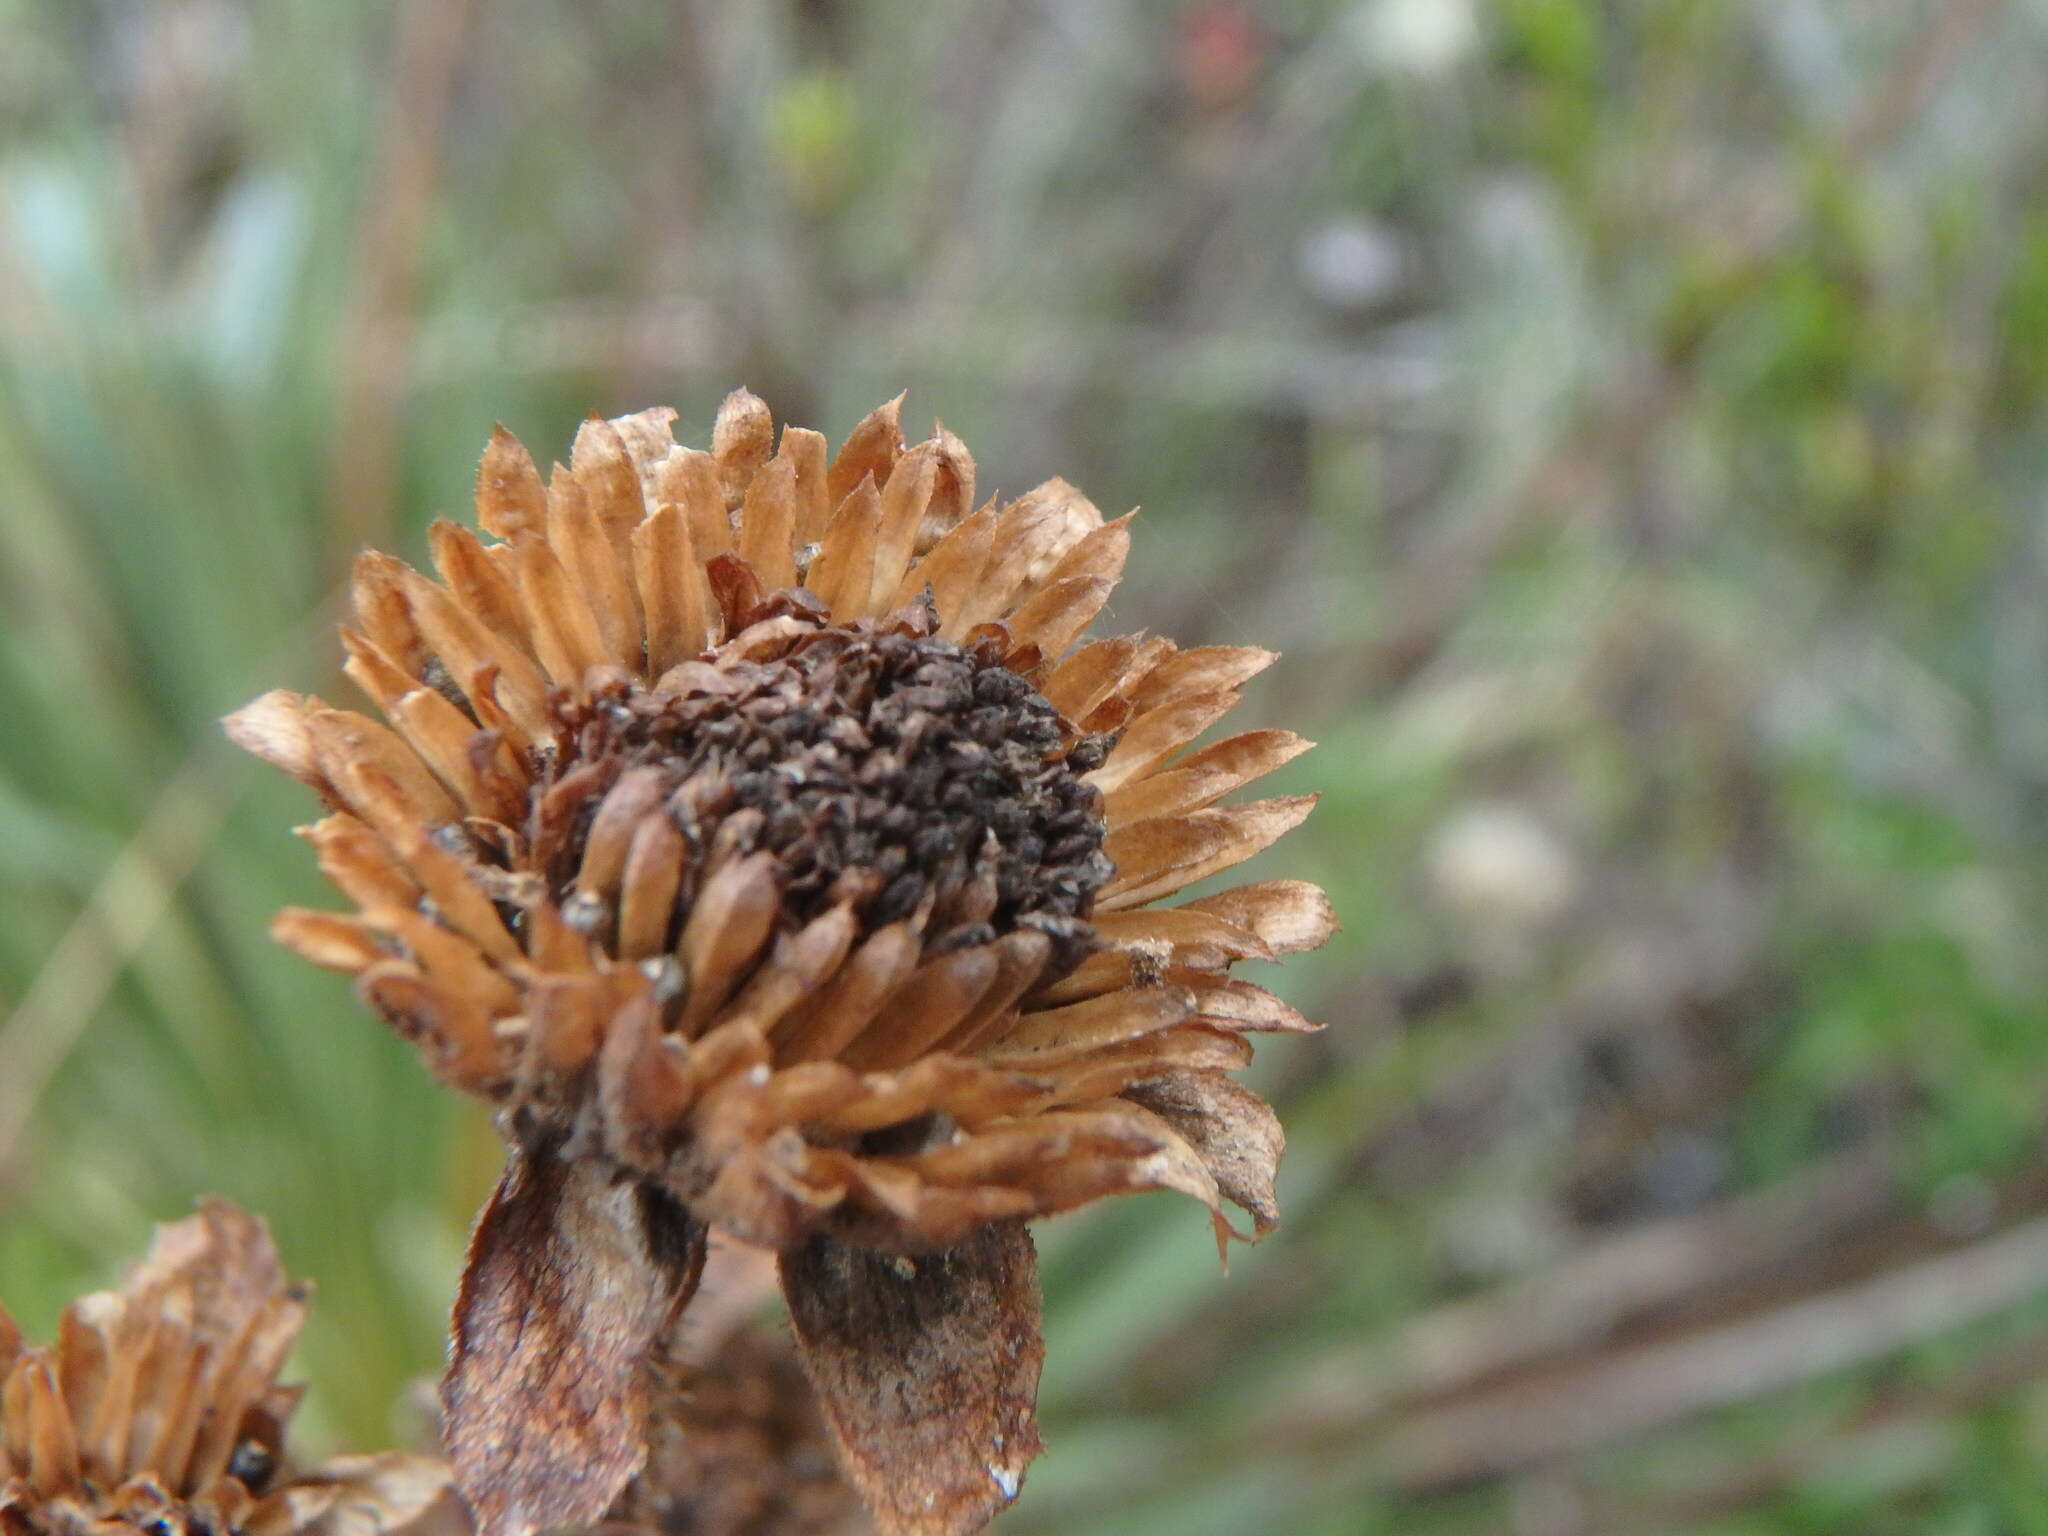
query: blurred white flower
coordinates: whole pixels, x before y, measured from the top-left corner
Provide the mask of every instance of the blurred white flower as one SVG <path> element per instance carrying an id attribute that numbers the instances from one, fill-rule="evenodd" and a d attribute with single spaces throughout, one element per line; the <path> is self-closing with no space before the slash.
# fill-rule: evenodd
<path id="1" fill-rule="evenodd" d="M 1519 806 L 1498 801 L 1476 803 L 1455 814 L 1439 828 L 1425 856 L 1425 876 L 1434 898 L 1449 911 L 1481 922 L 1513 928 L 1535 927 L 1561 913 L 1571 903 L 1578 883 L 1573 858 L 1541 824 Z"/>
<path id="2" fill-rule="evenodd" d="M 1387 298 L 1403 276 L 1403 252 L 1389 231 L 1370 219 L 1349 214 L 1332 217 L 1308 232 L 1298 249 L 1297 262 L 1305 285 L 1320 301 L 1347 309 L 1361 309 Z"/>
<path id="3" fill-rule="evenodd" d="M 1456 65 L 1478 43 L 1479 25 L 1471 0 L 1378 0 L 1359 13 L 1362 35 L 1373 58 L 1386 68 L 1424 74 L 1441 73 Z"/>

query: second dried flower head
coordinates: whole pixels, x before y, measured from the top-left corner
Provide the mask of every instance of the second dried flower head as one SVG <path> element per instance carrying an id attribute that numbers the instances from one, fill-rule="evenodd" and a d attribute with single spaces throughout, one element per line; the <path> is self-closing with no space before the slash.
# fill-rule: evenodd
<path id="1" fill-rule="evenodd" d="M 1308 797 L 1218 803 L 1308 745 L 1287 731 L 1253 731 L 1190 750 L 1272 653 L 1129 635 L 1078 644 L 1121 572 L 1131 535 L 1062 481 L 975 510 L 973 459 L 951 433 L 904 445 L 895 401 L 864 419 L 837 454 L 742 391 L 725 401 L 707 453 L 673 444 L 670 410 L 587 424 L 546 482 L 509 434 L 495 435 L 478 474 L 478 535 L 449 522 L 431 533 L 438 582 L 382 554 L 359 561 L 346 667 L 390 724 L 277 691 L 230 718 L 235 739 L 316 789 L 330 813 L 304 832 L 356 913 L 284 912 L 277 935 L 311 960 L 343 971 L 443 1079 L 498 1106 L 509 1164 L 474 1234 L 444 1391 L 447 1447 L 488 1536 L 582 1523 L 601 1515 L 643 1456 L 647 1358 L 694 1290 L 710 1228 L 775 1250 L 799 1342 L 849 1471 L 887 1532 L 970 1532 L 1011 1499 L 1039 1445 L 1032 1412 L 1042 1348 L 1029 1220 L 1120 1192 L 1171 1187 L 1270 1227 L 1281 1130 L 1266 1104 L 1226 1075 L 1250 1060 L 1247 1031 L 1309 1028 L 1293 1009 L 1228 968 L 1322 943 L 1334 925 L 1320 890 L 1271 880 L 1168 908 L 1151 905 L 1258 852 L 1307 815 Z"/>
<path id="2" fill-rule="evenodd" d="M 118 1291 L 93 1292 L 64 1308 L 53 1344 L 33 1346 L 0 1306 L 0 1536 L 374 1536 L 446 1528 L 427 1518 L 449 1482 L 439 1460 L 400 1453 L 339 1457 L 310 1472 L 291 1465 L 284 1436 L 303 1389 L 279 1382 L 280 1369 L 306 1317 L 307 1291 L 286 1281 L 263 1223 L 225 1201 L 208 1200 L 195 1216 L 160 1228 L 149 1253 Z"/>

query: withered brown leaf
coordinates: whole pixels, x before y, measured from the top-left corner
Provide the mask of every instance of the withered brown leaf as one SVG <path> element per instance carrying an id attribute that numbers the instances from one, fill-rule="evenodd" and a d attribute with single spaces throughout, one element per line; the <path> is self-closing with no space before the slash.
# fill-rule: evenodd
<path id="1" fill-rule="evenodd" d="M 989 1225 L 956 1247 L 910 1259 L 886 1256 L 820 1236 L 780 1260 L 783 1286 L 804 1360 L 840 1445 L 842 1460 L 886 1536 L 957 1536 L 977 1530 L 1016 1497 L 1027 1465 L 1043 1448 L 1032 1412 L 1043 1354 L 1035 1250 L 1021 1221 Z"/>
<path id="2" fill-rule="evenodd" d="M 1218 1070 L 1187 1070 L 1167 1073 L 1128 1088 L 1122 1096 L 1160 1116 L 1196 1150 L 1221 1194 L 1251 1213 L 1258 1233 L 1262 1236 L 1279 1224 L 1275 1182 L 1285 1136 L 1277 1116 L 1264 1100 Z"/>
<path id="3" fill-rule="evenodd" d="M 617 1179 L 592 1160 L 566 1158 L 555 1144 L 516 1149 L 474 1232 L 453 1319 L 452 1357 L 442 1385 L 445 1448 L 475 1512 L 480 1536 L 528 1536 L 540 1530 L 588 1524 L 604 1513 L 645 1455 L 646 1356 L 695 1289 L 705 1257 L 706 1228 L 679 1205 L 651 1187 Z"/>

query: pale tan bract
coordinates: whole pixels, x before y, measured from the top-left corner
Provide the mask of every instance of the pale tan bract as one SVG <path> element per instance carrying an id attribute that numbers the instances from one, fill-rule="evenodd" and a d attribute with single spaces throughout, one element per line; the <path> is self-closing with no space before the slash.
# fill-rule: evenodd
<path id="1" fill-rule="evenodd" d="M 1312 1028 L 1293 1008 L 1229 969 L 1320 945 L 1335 926 L 1323 893 L 1300 881 L 1267 880 L 1168 908 L 1152 905 L 1261 851 L 1308 814 L 1310 796 L 1220 803 L 1309 745 L 1288 731 L 1261 729 L 1195 747 L 1273 653 L 1131 635 L 1080 643 L 1120 576 L 1132 535 L 1062 480 L 976 508 L 974 460 L 950 432 L 906 446 L 895 400 L 868 416 L 830 460 L 819 433 L 773 426 L 763 402 L 741 390 L 720 408 L 708 453 L 672 443 L 670 410 L 586 423 L 548 478 L 501 428 L 477 475 L 477 533 L 444 521 L 430 534 L 438 582 L 379 553 L 358 562 L 346 669 L 389 723 L 278 690 L 229 718 L 233 738 L 318 791 L 330 813 L 302 832 L 355 912 L 285 911 L 273 931 L 307 959 L 345 973 L 446 1082 L 498 1105 L 513 1161 L 473 1246 L 448 1386 L 451 1454 L 491 1536 L 595 1517 L 594 1492 L 556 1499 L 546 1461 L 573 1440 L 585 1483 L 622 1482 L 632 1467 L 586 1438 L 588 1423 L 644 1411 L 630 1367 L 692 1289 L 706 1224 L 785 1254 L 785 1290 L 848 1465 L 888 1531 L 971 1531 L 1010 1498 L 1035 1447 L 1036 1287 L 1022 1222 L 1130 1190 L 1179 1189 L 1221 1214 L 1233 1202 L 1268 1229 L 1281 1133 L 1268 1107 L 1225 1075 L 1249 1062 L 1248 1032 Z M 1056 715 L 1113 871 L 1078 904 L 1093 952 L 1051 918 L 1009 921 L 995 906 L 992 833 L 887 911 L 883 876 L 841 870 L 824 902 L 794 907 L 790 856 L 709 770 L 685 781 L 656 763 L 605 760 L 604 720 L 788 688 L 791 659 L 874 642 L 1015 673 Z M 928 1291 L 935 1268 L 1029 1316 L 1022 1323 L 934 1317 L 923 1335 L 959 1352 L 1001 1345 L 1013 1363 L 975 1375 L 934 1356 L 928 1370 L 975 1382 L 960 1402 L 907 1394 L 804 1288 L 848 1288 L 853 1314 L 892 1284 Z M 590 1347 L 580 1379 L 548 1385 L 496 1349 L 481 1318 L 568 1313 L 552 1348 Z M 560 1275 L 537 1300 L 535 1262 L 496 1250 L 581 1252 L 620 1223 L 626 1229 L 604 1318 Z"/>
<path id="2" fill-rule="evenodd" d="M 309 1472 L 288 1466 L 283 1436 L 302 1389 L 278 1384 L 278 1372 L 306 1316 L 306 1292 L 286 1284 L 262 1223 L 224 1201 L 208 1201 L 192 1218 L 160 1228 L 149 1255 L 120 1291 L 90 1294 L 65 1309 L 52 1345 L 28 1346 L 3 1308 L 0 1320 L 0 1532 L 19 1536 L 374 1536 L 406 1527 L 428 1511 L 449 1484 L 449 1468 L 437 1459 L 394 1453 L 339 1458 Z"/>

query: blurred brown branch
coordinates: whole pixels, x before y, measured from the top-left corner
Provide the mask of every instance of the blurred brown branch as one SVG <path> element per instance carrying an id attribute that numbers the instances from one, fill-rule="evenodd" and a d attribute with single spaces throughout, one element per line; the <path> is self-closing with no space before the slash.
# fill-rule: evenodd
<path id="1" fill-rule="evenodd" d="M 1902 1437 L 1953 1432 L 1952 1416 L 1971 1411 L 2048 1376 L 2048 1332 L 2034 1331 L 2013 1339 L 2003 1338 L 1974 1354 L 1962 1370 L 1934 1385 L 1897 1385 L 1822 1432 L 1799 1436 L 1775 1451 L 1737 1464 L 1697 1466 L 1691 1479 L 1667 1490 L 1628 1497 L 1571 1494 L 1572 1517 L 1558 1524 L 1557 1536 L 1638 1536 L 1650 1530 L 1691 1525 L 1746 1509 L 1817 1473 L 1861 1459 L 1892 1461 Z M 1904 1474 L 1902 1484 L 1915 1484 L 1946 1463 L 1937 1459 Z"/>
<path id="2" fill-rule="evenodd" d="M 1882 1271 L 1866 1279 L 1683 1338 L 1579 1358 L 1550 1373 L 1409 1414 L 1370 1443 L 1369 1456 L 1384 1465 L 1395 1485 L 1410 1489 L 1446 1486 L 1497 1475 L 1632 1436 L 1698 1412 L 1748 1399 L 1891 1353 L 2024 1300 L 2048 1285 L 2048 1218 L 2038 1218 L 1929 1260 Z"/>
<path id="3" fill-rule="evenodd" d="M 343 324 L 339 399 L 334 422 L 329 524 L 340 561 L 347 561 L 356 549 L 386 536 L 395 510 L 396 472 L 412 338 L 414 294 L 424 233 L 435 206 L 442 132 L 468 30 L 470 0 L 409 0 L 400 14 L 380 155 L 368 178 L 357 246 L 355 286 Z"/>

